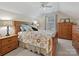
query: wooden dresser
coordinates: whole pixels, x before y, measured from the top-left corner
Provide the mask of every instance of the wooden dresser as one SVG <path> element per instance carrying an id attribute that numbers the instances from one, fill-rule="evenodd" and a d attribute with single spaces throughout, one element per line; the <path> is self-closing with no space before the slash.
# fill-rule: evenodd
<path id="1" fill-rule="evenodd" d="M 72 44 L 76 50 L 79 55 L 79 25 L 73 25 L 72 30 Z"/>
<path id="2" fill-rule="evenodd" d="M 0 56 L 1 54 L 1 39 L 0 41 Z"/>
<path id="3" fill-rule="evenodd" d="M 0 40 L 0 55 L 3 55 L 9 52 L 18 47 L 18 36 L 16 35 L 12 35 L 10 36 L 1 37 Z"/>
<path id="4" fill-rule="evenodd" d="M 61 38 L 66 39 L 70 39 L 71 41 L 72 37 L 72 23 L 68 22 L 61 22 L 63 23 L 58 23 L 57 27 L 58 33 L 58 37 Z"/>

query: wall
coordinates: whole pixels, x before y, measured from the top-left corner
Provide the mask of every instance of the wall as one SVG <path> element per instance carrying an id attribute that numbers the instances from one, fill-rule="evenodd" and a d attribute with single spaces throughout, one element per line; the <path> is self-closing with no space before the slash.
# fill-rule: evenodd
<path id="1" fill-rule="evenodd" d="M 5 36 L 7 33 L 7 27 L 0 27 L 0 36 Z M 13 27 L 9 27 L 9 34 L 11 34 L 11 35 L 15 33 L 14 30 L 14 28 Z"/>
<path id="2" fill-rule="evenodd" d="M 0 20 L 0 34 L 1 36 L 5 36 L 7 33 L 7 27 L 9 24 L 9 34 L 14 34 L 15 33 L 13 25 L 13 22 L 9 20 Z"/>
<path id="3" fill-rule="evenodd" d="M 1 17 L 9 17 L 13 19 L 18 18 L 19 19 L 23 19 L 28 18 L 20 14 L 11 12 L 3 9 L 0 9 L 0 20 L 2 20 Z"/>
<path id="4" fill-rule="evenodd" d="M 30 14 L 30 18 L 31 17 L 29 21 L 31 20 L 31 21 L 35 20 L 38 21 L 39 25 L 39 29 L 45 29 L 45 17 L 41 14 L 48 13 L 52 13 L 52 14 L 58 11 L 59 7 L 58 8 L 58 3 L 57 2 L 54 2 L 50 3 L 52 6 L 52 8 L 47 8 L 45 9 L 41 7 L 40 3 L 34 3 L 36 4 L 32 3 L 31 3 L 33 7 L 32 7 L 32 8 L 28 8 L 32 10 L 32 9 L 33 8 L 33 9 L 32 13 L 28 12 L 27 14 L 31 13 Z M 35 6 L 37 8 L 34 8 Z M 28 6 L 27 5 L 27 7 L 28 7 Z M 36 11 L 36 12 L 35 13 L 35 11 Z M 34 13 L 33 14 L 33 12 L 34 12 Z"/>
<path id="5" fill-rule="evenodd" d="M 67 14 L 67 13 L 60 11 L 58 11 L 57 14 L 57 20 L 58 24 L 61 20 L 61 19 L 66 18 L 70 18 L 70 22 L 75 23 L 74 20 L 76 20 L 72 17 L 70 17 L 72 16 Z"/>
<path id="6" fill-rule="evenodd" d="M 52 8 L 46 8 L 46 10 L 43 10 L 45 9 L 41 7 L 41 3 L 34 2 L 30 2 L 26 3 L 28 2 L 22 3 L 21 2 L 19 3 L 15 2 L 17 3 L 11 3 L 7 2 L 9 3 L 0 3 L 0 14 L 1 18 L 3 16 L 9 16 L 15 18 L 12 20 L 20 20 L 21 21 L 32 22 L 33 20 L 37 20 L 40 24 L 40 26 L 43 30 L 45 26 L 45 21 L 44 23 L 45 20 L 43 16 L 41 18 L 40 14 L 41 15 L 44 13 L 52 13 L 58 11 L 58 3 L 57 2 L 53 2 L 49 3 L 52 5 Z M 25 7 L 24 8 L 24 6 L 25 6 Z"/>
<path id="7" fill-rule="evenodd" d="M 52 15 L 52 14 L 56 14 L 56 12 L 57 12 L 59 8 L 59 4 L 56 2 L 52 2 L 52 8 L 46 8 L 46 10 L 43 10 L 42 8 L 42 12 L 45 13 Z M 37 18 L 36 19 L 40 25 L 40 29 L 45 29 L 45 19 L 44 15 L 42 15 Z"/>
<path id="8" fill-rule="evenodd" d="M 78 24 L 79 24 L 79 2 L 60 2 L 59 5 L 60 5 L 59 8 L 60 11 L 68 15 L 73 18 L 74 18 L 73 22 L 74 22 Z"/>
<path id="9" fill-rule="evenodd" d="M 43 15 L 38 18 L 37 19 L 38 22 L 40 26 L 39 25 L 39 29 L 45 30 L 45 16 Z M 46 17 L 47 21 L 49 19 L 47 17 L 50 16 L 56 16 L 56 12 L 53 12 L 46 15 L 49 15 L 47 16 Z"/>

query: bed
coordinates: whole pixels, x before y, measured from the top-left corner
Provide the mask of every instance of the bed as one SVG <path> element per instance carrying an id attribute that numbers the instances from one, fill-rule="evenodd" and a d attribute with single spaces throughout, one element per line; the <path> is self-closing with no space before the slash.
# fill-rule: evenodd
<path id="1" fill-rule="evenodd" d="M 26 49 L 35 53 L 41 54 L 42 55 L 49 56 L 56 55 L 57 39 L 57 36 L 55 32 L 53 33 L 52 33 L 49 31 L 41 30 L 35 31 L 31 30 L 27 31 L 21 31 L 20 28 L 21 24 L 25 23 L 21 21 L 14 21 L 15 31 L 17 35 L 18 33 L 19 42 L 19 46 L 20 46 Z"/>

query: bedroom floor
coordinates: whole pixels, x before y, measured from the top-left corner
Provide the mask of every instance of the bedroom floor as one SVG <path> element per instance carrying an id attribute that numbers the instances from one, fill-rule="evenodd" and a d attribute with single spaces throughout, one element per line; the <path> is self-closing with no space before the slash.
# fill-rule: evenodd
<path id="1" fill-rule="evenodd" d="M 77 56 L 78 55 L 72 45 L 72 41 L 63 39 L 58 39 L 58 45 L 57 52 L 57 56 Z M 20 47 L 11 52 L 5 55 L 6 56 L 41 56 L 41 55 L 34 53 Z"/>

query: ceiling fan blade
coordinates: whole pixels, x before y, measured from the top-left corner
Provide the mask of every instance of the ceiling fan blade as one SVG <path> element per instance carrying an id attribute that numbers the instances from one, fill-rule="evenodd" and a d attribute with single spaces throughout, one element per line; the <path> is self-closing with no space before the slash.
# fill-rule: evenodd
<path id="1" fill-rule="evenodd" d="M 52 8 L 52 6 L 46 6 L 44 7 Z"/>
<path id="2" fill-rule="evenodd" d="M 48 5 L 48 2 L 39 2 L 41 3 L 41 7 L 45 8 L 44 7 L 52 8 L 52 5 Z"/>

